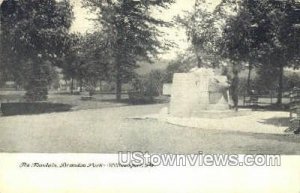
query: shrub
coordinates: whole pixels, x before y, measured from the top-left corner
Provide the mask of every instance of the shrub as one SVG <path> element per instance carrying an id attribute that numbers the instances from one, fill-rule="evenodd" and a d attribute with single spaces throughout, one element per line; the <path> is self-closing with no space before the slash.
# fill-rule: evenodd
<path id="1" fill-rule="evenodd" d="M 132 91 L 130 92 L 129 93 L 129 97 L 130 101 L 136 103 L 134 102 L 144 103 L 153 102 L 154 98 L 154 97 L 159 96 L 162 94 L 163 84 L 163 82 L 165 78 L 165 74 L 163 71 L 159 70 L 152 70 L 151 72 L 145 75 L 141 76 L 137 76 L 133 79 L 131 83 L 132 87 Z"/>
<path id="2" fill-rule="evenodd" d="M 59 112 L 68 111 L 70 110 L 72 106 L 67 104 L 51 103 L 39 102 L 36 102 L 32 103 L 3 103 L 1 104 L 1 108 L 3 115 L 7 116 L 14 115 L 18 115 L 35 114 L 46 113 L 55 112 Z"/>

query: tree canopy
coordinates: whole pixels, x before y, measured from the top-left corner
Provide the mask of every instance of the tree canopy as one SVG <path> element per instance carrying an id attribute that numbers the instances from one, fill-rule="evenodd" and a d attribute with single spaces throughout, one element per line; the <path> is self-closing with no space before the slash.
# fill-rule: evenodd
<path id="1" fill-rule="evenodd" d="M 64 54 L 64 50 L 68 44 L 68 31 L 71 25 L 73 17 L 72 7 L 67 0 L 60 1 L 52 0 L 21 0 L 17 1 L 13 0 L 5 0 L 1 6 L 1 52 L 2 60 L 8 72 L 16 79 L 20 74 L 25 82 L 26 96 L 29 101 L 45 100 L 47 97 L 47 78 L 49 70 L 46 61 L 50 61 L 51 63 L 55 63 L 55 60 Z"/>
<path id="2" fill-rule="evenodd" d="M 151 14 L 151 10 L 155 7 L 167 8 L 174 0 L 151 1 L 149 0 L 140 1 L 132 0 L 111 0 L 107 1 L 91 0 L 87 0 L 84 4 L 93 11 L 97 13 L 98 17 L 97 22 L 104 38 L 107 41 L 105 45 L 107 45 L 106 49 L 109 49 L 112 59 L 110 67 L 112 77 L 114 77 L 116 84 L 116 96 L 118 100 L 121 99 L 122 83 L 133 78 L 134 76 L 134 71 L 137 67 L 137 61 L 142 59 L 151 61 L 161 50 L 166 48 L 168 45 L 159 40 L 158 37 L 162 34 L 158 28 L 158 26 L 166 26 L 170 24 L 160 19 L 156 18 Z"/>
<path id="3" fill-rule="evenodd" d="M 295 67 L 300 64 L 294 62 L 299 55 L 299 51 L 295 49 L 299 44 L 295 38 L 298 37 L 299 33 L 295 27 L 295 22 L 299 19 L 295 14 L 295 5 L 294 1 L 252 0 L 242 1 L 236 15 L 228 19 L 223 33 L 222 52 L 223 56 L 239 63 L 248 63 L 249 67 L 254 63 L 262 70 L 272 71 L 274 72 L 278 71 L 278 76 L 272 76 L 278 80 L 278 103 L 281 103 L 283 88 L 283 71 L 284 67 L 291 66 Z M 262 74 L 269 74 L 267 73 L 259 73 Z"/>
<path id="4" fill-rule="evenodd" d="M 278 81 L 278 103 L 281 103 L 283 88 L 283 71 L 284 67 L 299 67 L 299 61 L 299 28 L 294 27 L 300 22 L 299 6 L 295 1 L 291 0 L 282 1 L 276 0 L 247 0 L 243 1 L 227 0 L 222 0 L 220 4 L 216 6 L 214 10 L 209 10 L 205 9 L 206 0 L 197 0 L 193 10 L 184 18 L 179 18 L 180 23 L 184 25 L 198 60 L 198 67 L 209 66 L 216 67 L 224 61 L 228 60 L 233 65 L 232 70 L 237 71 L 246 67 L 249 69 L 248 80 L 248 84 L 249 90 L 251 70 L 255 66 L 261 70 L 260 75 L 266 75 L 265 71 L 272 69 L 272 76 Z M 213 55 L 212 59 L 210 58 L 206 59 L 208 55 Z M 273 76 L 274 74 L 278 74 L 278 76 Z"/>

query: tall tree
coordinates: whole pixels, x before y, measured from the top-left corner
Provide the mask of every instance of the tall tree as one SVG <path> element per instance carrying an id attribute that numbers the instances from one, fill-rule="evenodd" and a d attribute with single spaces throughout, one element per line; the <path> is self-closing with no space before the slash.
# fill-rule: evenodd
<path id="1" fill-rule="evenodd" d="M 103 38 L 99 32 L 94 32 L 83 35 L 79 34 L 71 34 L 70 37 L 71 42 L 69 47 L 65 54 L 60 63 L 60 67 L 63 69 L 63 73 L 66 79 L 71 79 L 71 94 L 73 91 L 73 84 L 74 80 L 78 80 L 81 90 L 83 86 L 91 88 L 96 86 L 99 81 L 105 80 L 109 80 L 109 76 L 107 75 L 109 71 L 109 66 L 111 62 L 110 57 L 110 53 L 107 47 L 106 42 Z"/>
<path id="2" fill-rule="evenodd" d="M 229 76 L 231 80 L 231 95 L 234 102 L 235 109 L 237 110 L 238 94 L 238 85 L 239 79 L 238 74 L 241 67 L 242 59 L 245 55 L 237 57 L 236 51 L 240 54 L 244 51 L 237 48 L 235 51 L 223 49 L 227 47 L 227 41 L 232 41 L 229 43 L 233 43 L 241 47 L 245 45 L 239 45 L 241 39 L 245 38 L 240 33 L 236 38 L 233 34 L 237 31 L 232 30 L 232 33 L 229 32 L 230 38 L 224 36 L 224 29 L 229 19 L 233 17 L 237 11 L 239 5 L 232 1 L 223 1 L 213 9 L 208 9 L 207 5 L 209 2 L 205 0 L 196 0 L 195 6 L 193 11 L 183 18 L 179 18 L 180 23 L 184 25 L 188 36 L 191 41 L 194 52 L 197 58 L 198 67 L 220 67 L 227 62 L 229 58 L 231 64 L 229 68 L 232 70 L 232 76 Z M 237 20 L 242 27 L 241 22 L 244 18 L 240 20 Z M 236 24 L 232 26 L 238 28 Z"/>
<path id="3" fill-rule="evenodd" d="M 221 34 L 220 31 L 220 22 L 221 20 L 219 16 L 214 12 L 210 10 L 206 7 L 207 1 L 205 0 L 196 0 L 193 10 L 189 12 L 183 17 L 177 17 L 177 21 L 186 28 L 186 33 L 192 45 L 192 48 L 197 59 L 197 67 L 211 66 L 213 67 L 218 64 L 219 59 L 216 53 L 217 43 L 219 40 Z"/>
<path id="4" fill-rule="evenodd" d="M 17 71 L 24 74 L 24 66 L 27 70 L 26 82 L 25 87 L 27 100 L 32 101 L 47 100 L 47 88 L 49 72 L 49 65 L 47 61 L 51 61 L 50 65 L 59 57 L 63 55 L 64 49 L 67 44 L 68 30 L 70 27 L 73 19 L 72 8 L 67 0 L 58 1 L 54 0 L 5 0 L 1 6 L 1 26 L 3 34 L 1 38 L 1 51 L 6 53 L 1 55 L 9 56 L 10 61 L 6 61 L 8 70 L 13 71 L 17 69 L 22 69 Z"/>
<path id="5" fill-rule="evenodd" d="M 66 80 L 71 80 L 71 83 L 70 88 L 71 94 L 73 94 L 74 88 L 74 80 L 76 80 L 80 82 L 80 88 L 82 88 L 82 82 L 83 78 L 81 73 L 83 69 L 83 48 L 82 46 L 83 42 L 83 38 L 80 34 L 76 34 L 74 33 L 69 35 L 69 38 L 70 42 L 68 47 L 65 51 L 65 53 L 58 63 L 58 65 L 62 70 L 63 75 Z"/>
<path id="6" fill-rule="evenodd" d="M 134 71 L 137 67 L 137 61 L 142 59 L 151 61 L 153 57 L 157 55 L 162 49 L 166 48 L 167 44 L 163 44 L 158 38 L 161 34 L 157 26 L 167 26 L 168 23 L 160 19 L 154 17 L 150 12 L 156 7 L 167 8 L 175 0 L 162 0 L 158 1 L 144 0 L 87 0 L 84 5 L 97 13 L 98 17 L 98 22 L 101 26 L 101 30 L 105 37 L 108 47 L 111 52 L 112 62 L 111 71 L 116 83 L 116 96 L 117 100 L 121 100 L 122 83 L 127 80 L 129 80 L 134 77 Z"/>
<path id="7" fill-rule="evenodd" d="M 111 67 L 110 69 L 112 63 L 111 54 L 108 46 L 106 41 L 103 37 L 101 32 L 96 31 L 96 32 L 89 34 L 88 33 L 84 39 L 84 43 L 82 48 L 84 53 L 85 67 L 86 67 L 85 71 L 85 75 L 86 74 L 84 79 L 86 83 L 91 89 L 96 86 L 97 83 L 103 81 L 103 80 L 110 81 L 111 81 L 111 79 L 109 75 L 112 70 Z"/>

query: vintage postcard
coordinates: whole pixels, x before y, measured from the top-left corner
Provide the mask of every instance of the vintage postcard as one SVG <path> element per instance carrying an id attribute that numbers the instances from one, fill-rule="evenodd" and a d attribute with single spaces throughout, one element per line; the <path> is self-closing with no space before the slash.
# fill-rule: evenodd
<path id="1" fill-rule="evenodd" d="M 1 0 L 0 53 L 0 193 L 76 192 L 179 192 L 216 192 L 241 193 L 245 192 L 300 193 L 300 187 L 300 50 L 300 1 L 296 0 Z"/>

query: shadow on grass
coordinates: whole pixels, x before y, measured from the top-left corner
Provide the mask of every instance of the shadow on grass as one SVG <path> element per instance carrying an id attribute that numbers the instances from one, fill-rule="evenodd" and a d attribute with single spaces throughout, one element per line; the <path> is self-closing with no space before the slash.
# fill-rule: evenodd
<path id="1" fill-rule="evenodd" d="M 72 95 L 70 96 L 75 95 L 81 95 L 81 93 L 79 92 L 75 92 L 75 90 L 72 94 L 70 91 L 63 91 L 59 92 L 53 92 L 50 94 L 55 95 L 65 95 L 69 96 Z"/>
<path id="2" fill-rule="evenodd" d="M 161 104 L 166 103 L 169 101 L 159 99 L 155 99 L 152 101 L 133 101 L 129 99 L 123 99 L 119 100 L 113 99 L 92 99 L 95 101 L 103 102 L 116 103 L 120 103 L 130 105 L 144 105 Z"/>
<path id="3" fill-rule="evenodd" d="M 300 135 L 292 134 L 294 133 L 280 134 L 262 134 L 254 133 L 256 134 L 251 134 L 251 138 L 252 137 L 256 139 L 263 140 L 272 140 L 280 142 L 284 142 L 297 143 L 297 144 L 300 143 Z"/>
<path id="4" fill-rule="evenodd" d="M 289 127 L 290 123 L 290 121 L 289 117 L 272 117 L 274 118 L 264 119 L 261 121 L 260 122 L 260 123 L 265 124 L 277 126 L 284 127 Z"/>
<path id="5" fill-rule="evenodd" d="M 240 106 L 238 107 L 242 109 L 245 108 L 250 109 L 258 111 L 289 111 L 289 105 L 287 104 L 278 105 L 276 104 L 272 104 L 270 105 L 252 105 Z"/>
<path id="6" fill-rule="evenodd" d="M 129 102 L 129 100 L 127 99 L 123 99 L 119 100 L 115 99 L 91 99 L 94 101 L 104 102 L 115 103 L 121 103 L 128 104 Z"/>

